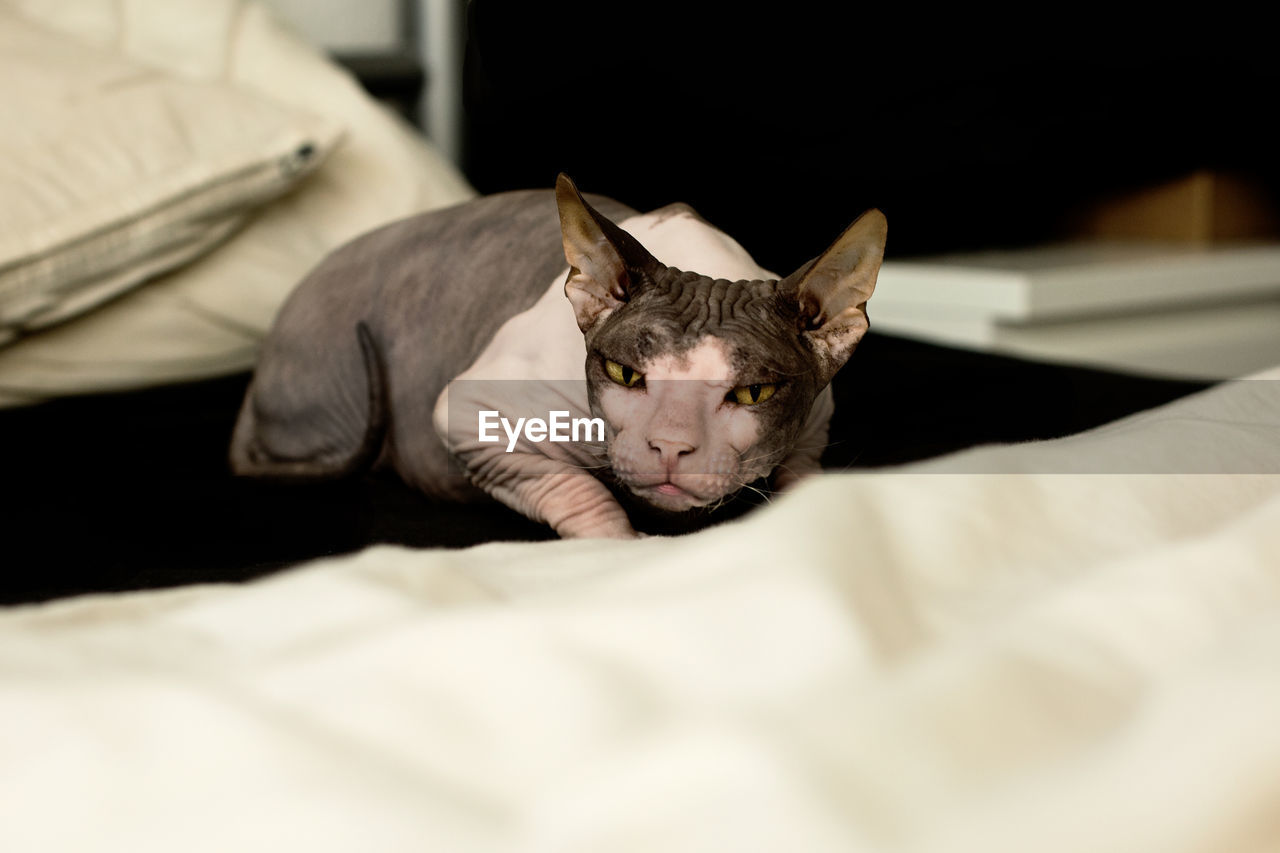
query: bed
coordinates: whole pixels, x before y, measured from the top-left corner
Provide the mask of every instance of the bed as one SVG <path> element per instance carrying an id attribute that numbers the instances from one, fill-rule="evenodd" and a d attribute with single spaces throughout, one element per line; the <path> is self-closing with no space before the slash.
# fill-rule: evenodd
<path id="1" fill-rule="evenodd" d="M 374 224 L 469 198 L 475 190 L 424 141 L 251 3 L 202 2 L 221 38 L 206 45 L 154 5 L 102 3 L 0 3 L 0 39 L 103 60 L 92 86 L 162 87 L 163 121 L 185 126 L 171 106 L 209 96 L 262 132 L 225 134 L 228 144 L 267 140 L 230 171 L 201 171 L 159 194 L 116 194 L 108 210 L 68 207 L 93 221 L 88 231 L 1 243 L 0 312 L 12 337 L 0 350 L 8 532 L 0 621 L 0 848 L 4 850 L 979 850 L 1254 851 L 1276 846 L 1280 751 L 1280 368 L 1214 386 L 986 355 L 872 333 L 839 376 L 827 473 L 764 505 L 738 505 L 707 530 L 630 542 L 564 541 L 500 507 L 435 505 L 386 476 L 310 484 L 239 481 L 227 473 L 226 444 L 260 341 L 283 294 L 327 251 Z M 49 55 L 26 49 L 2 54 L 40 65 Z"/>

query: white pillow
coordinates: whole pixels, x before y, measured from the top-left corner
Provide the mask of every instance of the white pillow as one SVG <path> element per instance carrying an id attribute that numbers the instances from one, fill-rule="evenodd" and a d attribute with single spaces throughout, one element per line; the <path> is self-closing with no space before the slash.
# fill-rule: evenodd
<path id="1" fill-rule="evenodd" d="M 281 26 L 260 5 L 240 0 L 64 0 L 0 0 L 0 6 L 84 43 L 119 51 L 131 59 L 191 80 L 227 86 L 330 119 L 345 128 L 344 140 L 312 176 L 290 193 L 258 210 L 250 223 L 219 248 L 80 317 L 0 348 L 0 405 L 28 403 L 59 395 L 134 388 L 226 374 L 252 368 L 260 343 L 289 290 L 329 251 L 359 234 L 391 220 L 465 200 L 476 194 L 455 168 L 412 128 L 371 99 L 350 76 Z"/>
<path id="2" fill-rule="evenodd" d="M 162 272 L 184 264 L 227 238 L 259 205 L 285 192 L 320 164 L 341 135 L 337 123 L 227 85 L 184 79 L 53 33 L 0 10 L 0 171 L 0 344 L 82 313 Z"/>

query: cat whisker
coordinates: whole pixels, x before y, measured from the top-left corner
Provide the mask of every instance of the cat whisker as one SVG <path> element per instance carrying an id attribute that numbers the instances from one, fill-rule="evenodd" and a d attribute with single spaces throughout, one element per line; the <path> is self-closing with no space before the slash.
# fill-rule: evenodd
<path id="1" fill-rule="evenodd" d="M 822 451 L 837 446 L 841 442 L 828 442 L 822 444 L 796 445 L 793 449 L 793 451 L 808 451 L 815 450 Z"/>
<path id="2" fill-rule="evenodd" d="M 775 471 L 784 471 L 791 474 L 796 475 L 797 473 L 794 469 L 789 466 L 785 464 L 780 464 L 776 466 Z"/>
<path id="3" fill-rule="evenodd" d="M 772 502 L 773 498 L 772 494 L 758 487 L 745 483 L 738 488 L 757 494 L 766 504 Z"/>
<path id="4" fill-rule="evenodd" d="M 778 458 L 778 454 L 769 454 L 751 458 L 744 458 L 741 462 L 743 468 L 751 469 L 764 468 L 766 474 L 769 472 L 782 465 L 782 460 Z"/>

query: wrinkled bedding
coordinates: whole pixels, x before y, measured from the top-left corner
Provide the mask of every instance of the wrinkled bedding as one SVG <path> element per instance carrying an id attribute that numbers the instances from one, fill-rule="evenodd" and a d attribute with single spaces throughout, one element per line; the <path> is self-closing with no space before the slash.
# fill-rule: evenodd
<path id="1" fill-rule="evenodd" d="M 915 466 L 819 477 L 749 518 L 682 538 L 488 545 L 461 551 L 419 551 L 383 546 L 250 583 L 80 598 L 0 615 L 0 848 L 7 850 L 574 850 L 1257 851 L 1280 845 L 1280 404 L 1274 370 L 1063 441 L 983 449 Z M 1129 473 L 1062 473 L 1063 447 L 1076 459 L 1138 459 Z"/>

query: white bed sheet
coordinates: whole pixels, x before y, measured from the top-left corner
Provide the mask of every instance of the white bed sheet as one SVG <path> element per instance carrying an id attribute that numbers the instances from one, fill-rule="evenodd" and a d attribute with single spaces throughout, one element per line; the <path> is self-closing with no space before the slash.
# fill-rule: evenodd
<path id="1" fill-rule="evenodd" d="M 517 850 L 1243 851 L 1276 849 L 1280 830 L 1280 412 L 1276 394 L 1238 382 L 1069 441 L 1074 454 L 1119 455 L 1160 444 L 1166 460 L 1192 456 L 1207 441 L 1226 470 L 1253 465 L 1265 473 L 942 473 L 934 466 L 821 477 L 744 521 L 677 539 L 496 544 L 455 552 L 375 548 L 352 557 L 322 561 L 256 583 L 84 598 L 0 614 L 0 850 Z M 992 471 L 1008 456 L 1024 471 L 1038 452 L 1052 471 L 1062 442 L 982 451 Z"/>

